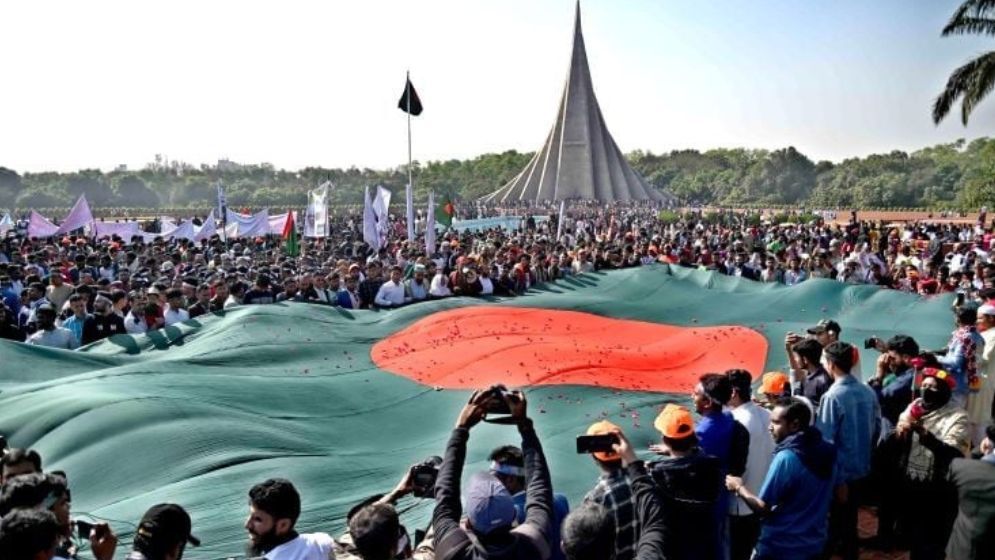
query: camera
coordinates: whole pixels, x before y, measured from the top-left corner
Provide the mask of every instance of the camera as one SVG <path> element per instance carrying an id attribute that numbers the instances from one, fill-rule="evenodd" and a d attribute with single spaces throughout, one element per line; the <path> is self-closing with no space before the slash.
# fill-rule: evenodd
<path id="1" fill-rule="evenodd" d="M 75 523 L 78 538 L 82 540 L 89 540 L 94 525 L 88 522 L 81 520 L 76 520 Z"/>
<path id="2" fill-rule="evenodd" d="M 411 483 L 413 488 L 413 495 L 420 498 L 430 498 L 434 497 L 434 491 L 439 469 L 443 462 L 442 458 L 438 456 L 431 456 L 424 461 L 411 467 L 410 472 Z"/>
<path id="3" fill-rule="evenodd" d="M 504 385 L 497 384 L 492 386 L 485 394 L 487 399 L 486 404 L 486 410 L 488 414 L 510 414 L 511 411 L 505 398 L 511 394 Z"/>
<path id="4" fill-rule="evenodd" d="M 875 337 L 871 337 L 864 340 L 864 349 L 876 349 L 880 340 L 879 338 Z"/>
<path id="5" fill-rule="evenodd" d="M 617 434 L 600 434 L 598 435 L 585 435 L 577 436 L 576 441 L 576 452 L 579 454 L 586 454 L 596 452 L 614 452 L 613 445 L 619 443 L 619 439 Z"/>

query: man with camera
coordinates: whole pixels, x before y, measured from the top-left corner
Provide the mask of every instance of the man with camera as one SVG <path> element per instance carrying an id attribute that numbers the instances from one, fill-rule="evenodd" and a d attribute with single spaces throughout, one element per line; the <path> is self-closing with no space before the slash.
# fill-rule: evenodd
<path id="1" fill-rule="evenodd" d="M 865 347 L 869 345 L 883 352 L 877 361 L 875 376 L 868 381 L 868 385 L 876 392 L 881 409 L 881 415 L 885 422 L 883 432 L 891 431 L 897 423 L 899 415 L 912 400 L 915 374 L 915 364 L 920 354 L 920 347 L 914 339 L 906 335 L 897 335 L 886 341 L 871 337 L 865 343 Z"/>
<path id="2" fill-rule="evenodd" d="M 668 557 L 664 555 L 664 524 L 662 508 L 651 477 L 642 461 L 638 459 L 631 444 L 620 430 L 615 430 L 611 450 L 618 457 L 626 471 L 627 479 L 631 481 L 633 499 L 634 521 L 640 528 L 638 539 L 634 547 L 633 557 L 637 560 L 661 560 Z M 612 515 L 605 507 L 593 502 L 586 502 L 567 517 L 562 526 L 562 541 L 560 545 L 568 560 L 618 560 L 618 551 L 616 545 L 615 523 Z"/>
<path id="3" fill-rule="evenodd" d="M 75 559 L 77 554 L 76 546 L 72 539 L 74 524 L 70 518 L 71 500 L 67 480 L 64 475 L 51 473 L 34 473 L 14 477 L 6 481 L 0 501 L 0 515 L 6 515 L 13 511 L 27 509 L 41 509 L 49 511 L 54 515 L 59 529 L 56 544 L 55 557 L 61 559 Z M 98 560 L 112 560 L 117 543 L 117 537 L 106 523 L 84 524 L 86 529 L 80 536 L 89 540 L 92 554 Z"/>
<path id="4" fill-rule="evenodd" d="M 606 420 L 602 420 L 590 426 L 586 436 L 578 437 L 578 452 L 584 451 L 589 452 L 601 471 L 597 484 L 584 498 L 584 504 L 598 504 L 613 521 L 615 560 L 631 560 L 634 556 L 640 528 L 635 515 L 634 499 L 630 481 L 623 466 L 621 457 L 613 448 L 621 428 Z"/>
<path id="5" fill-rule="evenodd" d="M 199 546 L 201 541 L 191 534 L 192 524 L 189 514 L 180 506 L 175 504 L 157 504 L 148 509 L 140 521 L 135 534 L 132 550 L 125 560 L 182 560 L 186 545 Z"/>
<path id="6" fill-rule="evenodd" d="M 373 496 L 354 506 L 347 514 L 348 531 L 336 541 L 334 551 L 336 560 L 393 560 L 397 559 L 434 560 L 434 547 L 431 540 L 431 532 L 414 550 L 408 532 L 401 523 L 395 504 L 401 498 L 410 494 L 420 498 L 430 498 L 434 492 L 434 486 L 441 458 L 433 456 L 426 461 L 413 466 L 407 471 L 394 489 L 387 494 Z"/>
<path id="7" fill-rule="evenodd" d="M 499 386 L 486 391 L 476 391 L 460 413 L 447 448 L 436 486 L 437 505 L 433 514 L 433 525 L 435 532 L 436 557 L 440 559 L 543 560 L 549 559 L 553 501 L 549 472 L 539 439 L 528 416 L 525 395 L 520 392 L 508 392 Z M 477 473 L 472 478 L 465 493 L 467 528 L 463 529 L 459 524 L 463 509 L 460 502 L 460 482 L 466 454 L 466 446 L 470 430 L 489 414 L 508 413 L 500 422 L 515 424 L 522 436 L 527 478 L 526 522 L 512 529 L 516 511 L 511 496 L 501 483 L 489 473 Z"/>

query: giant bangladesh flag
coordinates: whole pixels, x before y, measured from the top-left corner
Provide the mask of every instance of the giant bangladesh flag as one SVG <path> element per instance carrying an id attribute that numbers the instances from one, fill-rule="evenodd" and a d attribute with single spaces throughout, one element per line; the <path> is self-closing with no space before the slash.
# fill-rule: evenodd
<path id="1" fill-rule="evenodd" d="M 590 458 L 574 454 L 574 437 L 602 417 L 621 425 L 641 449 L 658 440 L 651 421 L 665 402 L 684 401 L 698 374 L 743 366 L 755 374 L 784 367 L 783 338 L 830 316 L 842 323 L 844 340 L 858 343 L 867 337 L 908 333 L 924 347 L 943 346 L 952 327 L 949 296 L 928 300 L 893 291 L 816 279 L 790 288 L 660 265 L 587 275 L 538 288 L 526 296 L 507 300 L 449 299 L 388 311 L 355 311 L 293 303 L 239 308 L 141 336 L 118 336 L 73 353 L 0 341 L 0 430 L 16 446 L 37 448 L 43 455 L 46 469 L 67 471 L 73 492 L 73 512 L 134 523 L 151 504 L 170 500 L 188 507 L 204 546 L 186 551 L 189 558 L 220 558 L 242 555 L 248 487 L 268 477 L 285 476 L 298 485 L 304 501 L 300 529 L 341 533 L 346 510 L 370 494 L 389 490 L 410 464 L 441 453 L 469 389 L 497 381 L 527 387 L 530 409 L 551 464 L 555 489 L 577 504 L 598 476 Z M 486 469 L 486 454 L 499 444 L 520 443 L 513 428 L 483 424 L 472 431 L 466 473 Z M 401 504 L 403 521 L 413 530 L 428 523 L 432 502 L 406 498 Z M 124 544 L 130 542 L 129 525 L 112 521 Z M 871 373 L 876 352 L 863 353 L 863 372 Z"/>

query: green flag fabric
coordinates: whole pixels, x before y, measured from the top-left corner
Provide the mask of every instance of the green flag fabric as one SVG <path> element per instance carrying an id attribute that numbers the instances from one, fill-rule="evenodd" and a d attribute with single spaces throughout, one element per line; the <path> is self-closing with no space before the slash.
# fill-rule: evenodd
<path id="1" fill-rule="evenodd" d="M 72 488 L 74 517 L 110 520 L 125 548 L 142 513 L 154 503 L 175 501 L 189 510 L 203 547 L 186 549 L 188 559 L 209 559 L 243 555 L 248 488 L 270 477 L 287 477 L 300 489 L 303 505 L 298 530 L 341 533 L 347 510 L 365 497 L 390 490 L 410 465 L 442 451 L 471 387 L 499 378 L 526 380 L 529 410 L 549 460 L 555 489 L 577 505 L 599 475 L 589 457 L 575 454 L 574 438 L 596 420 L 607 418 L 621 427 L 645 457 L 648 444 L 659 441 L 652 421 L 666 402 L 688 402 L 686 389 L 700 370 L 737 360 L 751 361 L 754 375 L 786 366 L 782 342 L 787 331 L 801 332 L 827 317 L 842 324 L 842 339 L 855 343 L 869 337 L 909 333 L 924 347 L 942 347 L 952 327 L 949 296 L 926 300 L 895 291 L 814 279 L 790 288 L 663 265 L 582 275 L 535 288 L 528 296 L 505 300 L 452 298 L 386 311 L 351 310 L 296 303 L 238 307 L 139 336 L 119 335 L 73 352 L 0 341 L 0 431 L 17 447 L 33 447 L 43 455 L 45 469 L 66 471 Z M 487 468 L 486 455 L 499 444 L 521 444 L 514 428 L 483 423 L 471 432 L 465 476 Z M 433 502 L 406 497 L 400 504 L 402 520 L 412 530 L 428 524 Z M 860 349 L 863 374 L 872 374 L 877 353 Z M 479 325 L 438 319 L 459 315 L 478 318 Z M 576 343 L 586 358 L 562 353 Z M 421 335 L 429 335 L 419 347 L 407 344 Z M 597 332 L 583 333 L 583 325 L 600 325 Z M 497 351 L 500 362 L 479 354 Z"/>

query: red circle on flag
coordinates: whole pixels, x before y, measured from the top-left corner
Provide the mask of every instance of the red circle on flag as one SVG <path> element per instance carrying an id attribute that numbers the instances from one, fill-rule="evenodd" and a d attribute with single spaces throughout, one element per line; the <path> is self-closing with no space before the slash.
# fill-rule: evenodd
<path id="1" fill-rule="evenodd" d="M 745 369 L 756 377 L 763 371 L 768 345 L 766 338 L 756 331 L 742 326 L 688 327 L 604 317 L 584 312 L 514 307 L 478 306 L 434 313 L 375 344 L 371 352 L 372 361 L 382 369 L 429 386 L 453 389 L 476 389 L 499 383 L 512 387 L 547 385 L 585 385 L 627 390 L 662 392 L 689 392 L 701 374 L 737 368 Z"/>

